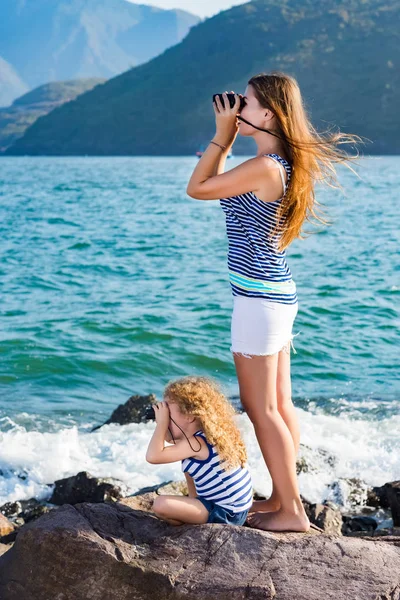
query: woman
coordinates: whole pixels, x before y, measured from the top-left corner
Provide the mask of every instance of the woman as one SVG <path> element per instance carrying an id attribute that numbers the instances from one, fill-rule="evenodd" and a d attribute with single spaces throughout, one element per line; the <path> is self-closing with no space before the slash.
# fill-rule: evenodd
<path id="1" fill-rule="evenodd" d="M 292 330 L 298 307 L 296 286 L 285 257 L 285 250 L 296 237 L 302 238 L 302 224 L 312 216 L 326 224 L 315 212 L 314 184 L 316 180 L 328 181 L 328 185 L 339 188 L 333 163 L 353 160 L 336 144 L 360 141 L 360 137 L 338 133 L 323 136 L 317 133 L 307 118 L 298 84 L 294 78 L 283 73 L 276 72 L 269 74 L 261 73 L 249 79 L 244 98 L 245 104 L 239 115 L 240 95 L 236 95 L 236 103 L 231 109 L 225 92 L 223 106 L 218 95 L 213 105 L 216 119 L 216 133 L 197 165 L 187 187 L 188 196 L 203 200 L 219 199 L 226 218 L 229 245 L 228 266 L 233 298 L 233 310 L 231 327 L 232 351 L 239 384 L 241 402 L 253 424 L 258 442 L 273 482 L 272 495 L 266 501 L 254 501 L 247 522 L 257 528 L 278 531 L 308 531 L 310 524 L 300 498 L 296 472 L 296 457 L 299 447 L 299 424 L 291 396 L 290 363 L 290 347 L 293 337 Z M 225 160 L 238 132 L 242 135 L 254 137 L 257 147 L 257 156 L 224 173 Z"/>

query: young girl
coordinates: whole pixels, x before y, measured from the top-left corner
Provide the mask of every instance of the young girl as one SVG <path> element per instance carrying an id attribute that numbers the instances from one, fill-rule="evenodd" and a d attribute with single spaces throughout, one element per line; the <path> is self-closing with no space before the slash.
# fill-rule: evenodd
<path id="1" fill-rule="evenodd" d="M 254 502 L 248 521 L 250 525 L 266 530 L 307 531 L 310 525 L 300 498 L 296 474 L 296 457 L 299 447 L 299 424 L 291 398 L 290 353 L 293 338 L 292 329 L 298 310 L 297 288 L 286 260 L 285 250 L 293 240 L 301 235 L 303 222 L 313 217 L 326 224 L 315 212 L 314 183 L 325 180 L 331 187 L 338 187 L 334 164 L 354 159 L 336 147 L 340 143 L 361 141 L 361 137 L 338 133 L 322 136 L 315 131 L 307 116 L 298 84 L 293 77 L 279 72 L 258 74 L 251 78 L 242 99 L 237 95 L 232 109 L 225 92 L 223 105 L 218 95 L 213 106 L 216 119 L 216 134 L 198 162 L 187 187 L 188 196 L 203 200 L 219 199 L 226 218 L 228 242 L 228 269 L 233 298 L 233 309 L 231 325 L 231 346 L 238 378 L 241 401 L 254 426 L 257 439 L 273 482 L 272 496 L 267 500 Z M 253 138 L 257 146 L 257 156 L 224 173 L 226 159 L 238 132 L 243 136 Z M 240 102 L 245 102 L 239 116 Z"/>
<path id="2" fill-rule="evenodd" d="M 246 463 L 247 458 L 245 446 L 234 420 L 235 412 L 215 381 L 209 378 L 188 376 L 169 383 L 164 390 L 164 400 L 154 405 L 156 428 L 147 449 L 146 460 L 153 464 L 160 464 L 180 461 L 186 478 L 189 493 L 189 497 L 164 495 L 156 498 L 153 505 L 153 509 L 156 515 L 174 525 L 180 525 L 186 523 L 226 523 L 241 526 L 245 521 L 252 502 L 252 482 Z M 165 447 L 164 440 L 173 444 Z"/>

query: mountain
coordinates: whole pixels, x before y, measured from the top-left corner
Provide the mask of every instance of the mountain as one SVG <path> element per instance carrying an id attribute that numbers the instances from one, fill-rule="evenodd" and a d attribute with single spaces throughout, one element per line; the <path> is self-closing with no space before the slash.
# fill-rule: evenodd
<path id="1" fill-rule="evenodd" d="M 345 131 L 365 136 L 374 142 L 366 147 L 369 153 L 400 153 L 400 121 L 398 117 L 400 98 L 398 65 L 400 5 L 396 0 L 253 0 L 249 3 L 234 7 L 192 27 L 184 40 L 150 61 L 113 78 L 55 110 L 35 123 L 6 153 L 13 154 L 173 155 L 194 154 L 199 144 L 210 139 L 216 130 L 211 94 L 227 89 L 243 92 L 250 76 L 260 72 L 279 69 L 295 76 L 299 82 L 310 116 L 317 129 L 325 130 L 334 125 Z M 237 137 L 234 153 L 248 153 L 252 148 L 253 140 Z"/>
<path id="2" fill-rule="evenodd" d="M 181 41 L 192 26 L 200 21 L 199 17 L 182 10 L 165 10 L 151 6 L 130 3 L 126 0 L 0 0 L 0 54 L 12 67 L 27 89 L 52 81 L 92 77 L 108 78 L 147 61 L 163 52 L 167 48 Z M 5 97 L 11 102 L 15 97 L 11 85 Z M 24 90 L 16 90 L 20 94 Z M 2 70 L 0 63 L 0 78 Z"/>
<path id="3" fill-rule="evenodd" d="M 73 100 L 79 95 L 91 89 L 95 86 L 107 80 L 98 78 L 92 78 L 88 79 L 82 79 L 60 82 L 54 82 L 43 85 L 25 94 L 14 101 L 11 107 L 0 108 L 0 152 L 4 152 L 14 141 L 23 135 L 26 129 L 40 117 L 48 113 L 55 108 L 66 102 Z"/>

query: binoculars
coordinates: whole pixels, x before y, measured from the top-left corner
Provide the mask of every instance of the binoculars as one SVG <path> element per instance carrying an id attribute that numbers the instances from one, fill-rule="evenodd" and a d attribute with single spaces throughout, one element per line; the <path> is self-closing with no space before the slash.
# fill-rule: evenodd
<path id="1" fill-rule="evenodd" d="M 231 93 L 227 93 L 227 97 L 230 104 L 230 109 L 231 107 L 232 109 L 235 104 L 235 94 Z M 216 102 L 215 98 L 217 97 L 215 96 L 219 96 L 222 105 L 225 109 L 224 99 L 222 94 L 214 94 L 213 97 L 213 102 Z M 243 109 L 246 104 L 246 99 L 242 97 L 240 97 L 240 101 L 239 112 Z"/>
<path id="2" fill-rule="evenodd" d="M 155 420 L 155 412 L 153 406 L 150 406 L 145 409 L 144 418 L 145 421 L 151 420 Z"/>

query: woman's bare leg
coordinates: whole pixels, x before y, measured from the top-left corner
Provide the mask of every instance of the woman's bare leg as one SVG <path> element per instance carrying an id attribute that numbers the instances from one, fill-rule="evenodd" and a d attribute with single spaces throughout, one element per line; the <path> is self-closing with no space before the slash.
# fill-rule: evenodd
<path id="1" fill-rule="evenodd" d="M 192 524 L 200 524 L 208 522 L 209 513 L 202 502 L 194 498 L 190 498 L 181 496 L 167 495 L 161 495 L 155 499 L 152 507 L 155 514 L 160 518 L 173 525 Z"/>
<path id="2" fill-rule="evenodd" d="M 271 512 L 259 512 L 251 514 L 248 518 L 248 523 L 257 528 L 280 531 L 308 531 L 310 524 L 300 498 L 297 480 L 295 447 L 292 436 L 286 423 L 277 408 L 277 389 L 278 353 L 267 356 L 251 356 L 251 358 L 238 354 L 234 354 L 234 359 L 239 385 L 241 401 L 254 427 L 257 439 L 265 461 L 274 483 L 281 505 L 278 510 Z"/>
<path id="3" fill-rule="evenodd" d="M 296 457 L 298 453 L 300 442 L 300 431 L 298 419 L 296 411 L 292 401 L 291 377 L 290 370 L 290 356 L 289 347 L 285 350 L 281 350 L 278 354 L 277 381 L 277 407 L 291 434 L 295 449 Z M 274 481 L 271 496 L 266 500 L 254 501 L 252 506 L 249 512 L 256 512 L 261 511 L 265 512 L 279 509 L 281 505 Z"/>

